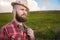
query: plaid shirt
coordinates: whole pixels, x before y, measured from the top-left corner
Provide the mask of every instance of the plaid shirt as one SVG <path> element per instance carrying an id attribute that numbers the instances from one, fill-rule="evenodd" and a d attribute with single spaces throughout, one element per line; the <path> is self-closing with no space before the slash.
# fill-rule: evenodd
<path id="1" fill-rule="evenodd" d="M 18 24 L 14 21 L 11 23 L 3 26 L 3 27 L 0 31 L 0 40 L 26 40 L 27 31 L 25 29 L 27 28 L 24 29 L 23 34 L 23 36 L 21 30 L 22 29 L 20 29 Z"/>

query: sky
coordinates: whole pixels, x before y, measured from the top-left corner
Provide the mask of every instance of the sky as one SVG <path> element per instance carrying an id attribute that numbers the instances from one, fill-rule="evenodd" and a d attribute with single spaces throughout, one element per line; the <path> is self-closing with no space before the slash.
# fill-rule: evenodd
<path id="1" fill-rule="evenodd" d="M 28 2 L 28 6 L 30 10 L 31 11 L 35 11 L 48 10 L 60 10 L 60 0 L 27 0 Z M 15 2 L 17 0 L 0 0 L 0 12 L 12 12 L 12 9 L 11 2 Z"/>

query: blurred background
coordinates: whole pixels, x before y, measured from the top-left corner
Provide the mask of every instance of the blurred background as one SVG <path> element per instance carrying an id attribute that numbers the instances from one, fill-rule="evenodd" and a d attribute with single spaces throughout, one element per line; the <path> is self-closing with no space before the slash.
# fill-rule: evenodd
<path id="1" fill-rule="evenodd" d="M 32 28 L 35 32 L 35 36 L 36 40 L 60 40 L 60 0 L 27 0 L 28 2 L 28 6 L 30 10 L 30 12 L 28 14 L 28 21 L 26 23 L 28 26 Z M 4 27 L 2 26 L 12 21 L 13 17 L 12 13 L 12 9 L 11 2 L 16 1 L 14 0 L 0 0 L 0 28 Z"/>

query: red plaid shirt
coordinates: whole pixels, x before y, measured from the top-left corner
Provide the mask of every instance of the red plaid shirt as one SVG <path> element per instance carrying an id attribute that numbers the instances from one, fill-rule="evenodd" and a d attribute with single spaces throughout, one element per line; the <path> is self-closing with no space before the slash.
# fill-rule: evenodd
<path id="1" fill-rule="evenodd" d="M 22 34 L 21 29 L 20 29 L 18 24 L 14 21 L 13 22 L 4 26 L 3 27 L 0 31 L 0 40 L 26 40 L 26 37 L 27 33 L 26 32 L 28 31 L 24 30 L 23 35 Z M 25 29 L 26 29 L 26 28 L 25 27 Z"/>

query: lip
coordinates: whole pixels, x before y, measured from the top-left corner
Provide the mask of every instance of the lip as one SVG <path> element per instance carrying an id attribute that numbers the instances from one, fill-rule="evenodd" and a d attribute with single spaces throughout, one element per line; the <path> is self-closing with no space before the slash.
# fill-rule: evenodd
<path id="1" fill-rule="evenodd" d="M 23 16 L 27 16 L 24 14 L 20 15 Z"/>
<path id="2" fill-rule="evenodd" d="M 26 15 L 22 15 L 21 17 L 26 17 Z"/>

